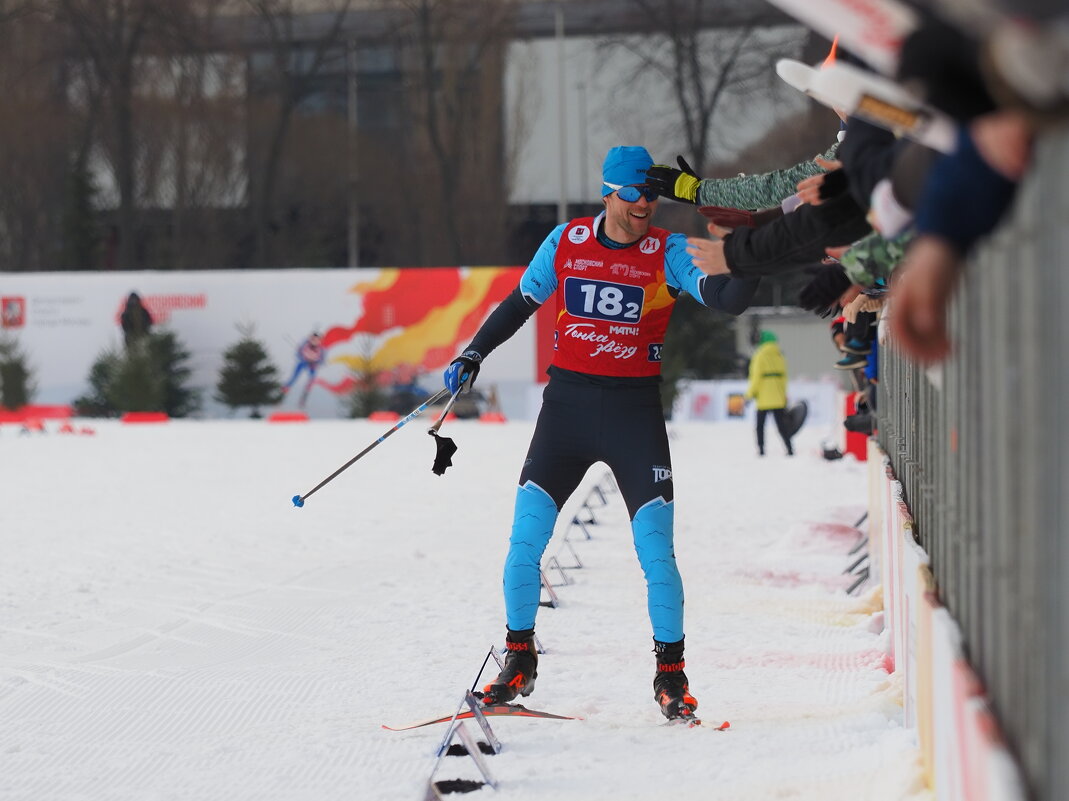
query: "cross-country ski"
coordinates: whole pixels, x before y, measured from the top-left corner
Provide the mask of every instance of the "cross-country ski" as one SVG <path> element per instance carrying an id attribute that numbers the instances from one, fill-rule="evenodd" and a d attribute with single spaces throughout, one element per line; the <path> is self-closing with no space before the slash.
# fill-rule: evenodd
<path id="1" fill-rule="evenodd" d="M 551 713 L 539 710 L 529 709 L 523 705 L 502 703 L 486 705 L 480 708 L 481 713 L 487 717 L 518 717 L 532 719 L 571 720 L 581 720 L 582 718 Z M 469 710 L 464 710 L 455 716 L 451 714 L 439 717 L 434 717 L 396 726 L 383 724 L 382 728 L 391 731 L 404 731 L 456 720 L 471 719 L 475 714 Z"/>

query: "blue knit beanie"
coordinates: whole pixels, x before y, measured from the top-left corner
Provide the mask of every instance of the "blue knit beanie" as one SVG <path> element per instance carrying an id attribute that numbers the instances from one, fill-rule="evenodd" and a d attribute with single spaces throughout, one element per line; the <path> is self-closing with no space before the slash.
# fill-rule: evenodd
<path id="1" fill-rule="evenodd" d="M 653 165 L 653 161 L 647 150 L 643 147 L 623 146 L 618 146 L 610 149 L 603 164 L 603 177 L 602 196 L 610 194 L 622 186 L 646 183 L 646 170 Z"/>

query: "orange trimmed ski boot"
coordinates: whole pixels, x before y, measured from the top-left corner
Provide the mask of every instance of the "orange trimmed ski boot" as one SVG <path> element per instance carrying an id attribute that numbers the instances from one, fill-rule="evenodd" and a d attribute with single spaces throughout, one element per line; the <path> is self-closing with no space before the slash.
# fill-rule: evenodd
<path id="1" fill-rule="evenodd" d="M 538 660 L 533 629 L 519 631 L 508 630 L 506 640 L 507 652 L 502 670 L 496 678 L 484 687 L 482 700 L 484 704 L 510 703 L 518 695 L 526 697 L 533 692 L 536 677 Z"/>
<path id="2" fill-rule="evenodd" d="M 655 698 L 666 718 L 671 721 L 682 719 L 697 722 L 695 715 L 698 702 L 690 693 L 688 680 L 684 670 L 685 664 L 683 656 L 684 640 L 674 643 L 664 643 L 654 640 L 657 670 L 653 683 Z"/>

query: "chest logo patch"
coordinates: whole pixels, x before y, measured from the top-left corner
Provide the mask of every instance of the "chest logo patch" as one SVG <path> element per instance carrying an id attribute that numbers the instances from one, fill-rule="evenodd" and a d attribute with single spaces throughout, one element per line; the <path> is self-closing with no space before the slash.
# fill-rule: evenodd
<path id="1" fill-rule="evenodd" d="M 655 254 L 660 248 L 660 242 L 656 237 L 648 236 L 643 239 L 639 246 L 640 251 L 645 254 Z"/>
<path id="2" fill-rule="evenodd" d="M 590 236 L 591 232 L 588 226 L 576 226 L 568 231 L 568 240 L 574 244 L 583 244 Z"/>

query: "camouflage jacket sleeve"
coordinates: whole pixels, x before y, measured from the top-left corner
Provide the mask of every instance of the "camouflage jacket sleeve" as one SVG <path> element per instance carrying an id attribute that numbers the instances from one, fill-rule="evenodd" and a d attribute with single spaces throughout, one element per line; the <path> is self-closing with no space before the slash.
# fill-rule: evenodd
<path id="1" fill-rule="evenodd" d="M 788 168 L 763 174 L 745 175 L 721 179 L 704 179 L 700 182 L 697 195 L 698 205 L 716 206 L 749 210 L 759 210 L 777 206 L 785 199 L 796 193 L 797 185 L 801 180 L 826 171 L 812 159 Z M 821 156 L 829 160 L 835 159 L 839 146 L 837 141 Z"/>
<path id="2" fill-rule="evenodd" d="M 908 231 L 893 239 L 887 239 L 875 232 L 854 243 L 841 257 L 840 262 L 851 282 L 864 287 L 871 287 L 880 279 L 887 283 L 892 272 L 904 256 L 906 247 L 913 236 L 913 231 Z"/>

